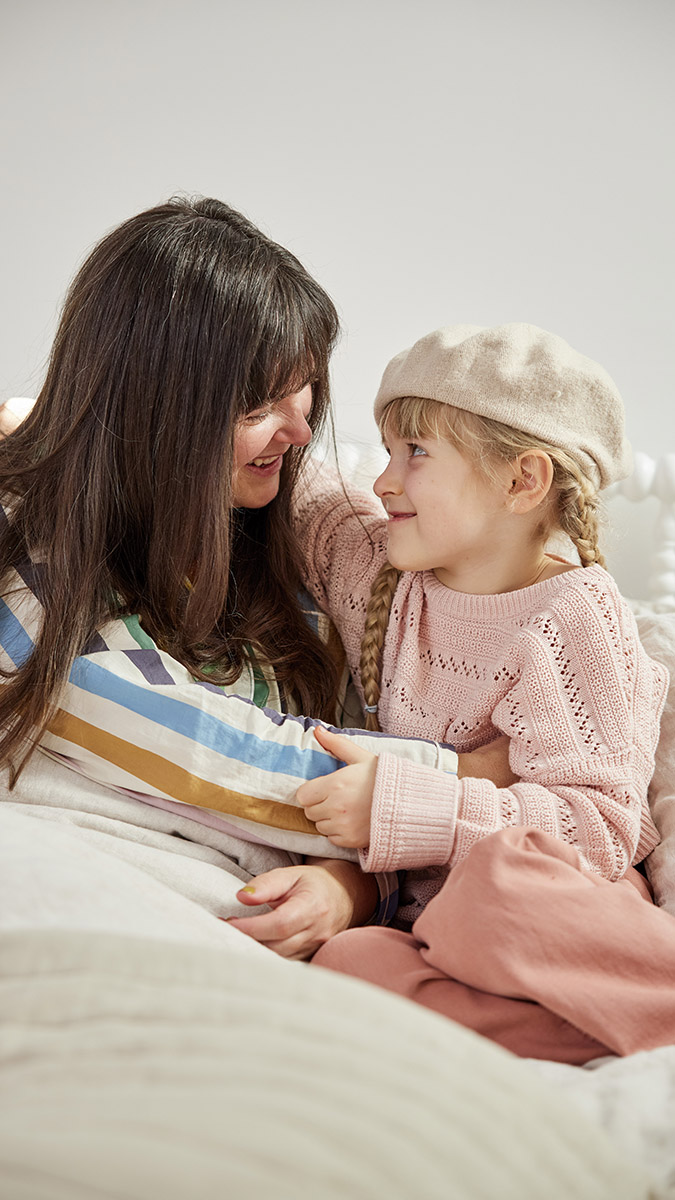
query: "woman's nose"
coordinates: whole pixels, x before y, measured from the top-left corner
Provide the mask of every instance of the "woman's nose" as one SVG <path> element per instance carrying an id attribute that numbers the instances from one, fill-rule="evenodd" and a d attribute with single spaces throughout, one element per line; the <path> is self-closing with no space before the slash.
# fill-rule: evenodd
<path id="1" fill-rule="evenodd" d="M 294 427 L 294 432 L 292 440 L 295 446 L 306 446 L 311 440 L 313 435 L 312 430 L 304 414 L 300 413 Z"/>
<path id="2" fill-rule="evenodd" d="M 309 409 L 311 405 L 311 398 L 308 406 L 307 398 L 304 391 L 282 402 L 283 422 L 277 434 L 296 446 L 305 446 L 312 440 L 312 429 L 308 423 Z"/>

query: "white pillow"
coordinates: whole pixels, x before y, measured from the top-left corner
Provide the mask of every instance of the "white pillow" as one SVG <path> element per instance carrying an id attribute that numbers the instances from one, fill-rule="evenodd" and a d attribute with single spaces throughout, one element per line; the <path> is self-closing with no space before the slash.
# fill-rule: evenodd
<path id="1" fill-rule="evenodd" d="M 653 613 L 648 605 L 633 604 L 640 638 L 648 654 L 670 671 L 670 683 L 662 720 L 653 779 L 649 791 L 649 803 L 653 818 L 662 840 L 646 860 L 646 870 L 658 904 L 675 916 L 675 613 Z"/>
<path id="2" fill-rule="evenodd" d="M 13 1200 L 170 1200 L 274 1197 L 278 1200 L 487 1200 L 645 1200 L 653 1194 L 645 1167 L 631 1164 L 630 1153 L 608 1139 L 589 1116 L 506 1051 L 446 1019 L 362 982 L 264 952 L 259 955 L 97 931 L 39 929 L 0 933 L 0 1058 L 6 1099 L 0 1123 L 0 1194 Z"/>

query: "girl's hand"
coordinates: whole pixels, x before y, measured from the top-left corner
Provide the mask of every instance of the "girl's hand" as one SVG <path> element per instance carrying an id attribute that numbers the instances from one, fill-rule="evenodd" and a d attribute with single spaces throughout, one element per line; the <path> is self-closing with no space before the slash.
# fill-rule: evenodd
<path id="1" fill-rule="evenodd" d="M 365 848 L 370 842 L 370 818 L 377 765 L 377 756 L 357 746 L 352 738 L 332 733 L 322 727 L 316 727 L 313 732 L 318 742 L 335 757 L 348 764 L 329 775 L 303 783 L 297 791 L 297 796 L 309 820 L 315 823 L 318 832 L 326 837 L 336 846 L 352 848 Z"/>
<path id="2" fill-rule="evenodd" d="M 282 956 L 294 960 L 308 959 L 332 936 L 356 924 L 364 923 L 371 915 L 377 903 L 377 884 L 372 876 L 364 875 L 356 864 L 337 860 L 316 860 L 311 864 L 280 868 L 262 874 L 236 894 L 241 902 L 251 906 L 267 903 L 274 911 L 256 916 L 230 919 L 228 923 Z"/>

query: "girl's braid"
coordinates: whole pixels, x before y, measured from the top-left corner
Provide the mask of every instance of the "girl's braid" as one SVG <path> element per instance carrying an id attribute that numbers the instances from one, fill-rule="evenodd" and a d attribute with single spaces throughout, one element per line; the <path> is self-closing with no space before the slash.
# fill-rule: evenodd
<path id="1" fill-rule="evenodd" d="M 366 712 L 365 729 L 372 731 L 380 731 L 376 710 L 380 696 L 380 679 L 382 650 L 394 594 L 398 583 L 400 572 L 386 561 L 375 578 L 366 610 L 365 626 L 360 659 L 360 679 L 366 706 L 373 707 L 375 711 Z"/>
<path id="2" fill-rule="evenodd" d="M 582 567 L 590 566 L 596 563 L 605 568 L 605 560 L 599 548 L 599 499 L 598 494 L 571 458 L 567 458 L 562 476 L 558 481 L 558 504 L 560 527 L 571 539 L 577 549 Z"/>

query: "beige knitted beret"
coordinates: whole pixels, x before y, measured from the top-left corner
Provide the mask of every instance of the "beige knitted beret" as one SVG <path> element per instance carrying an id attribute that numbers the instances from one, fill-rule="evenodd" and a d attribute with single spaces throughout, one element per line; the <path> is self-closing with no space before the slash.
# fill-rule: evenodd
<path id="1" fill-rule="evenodd" d="M 629 474 L 632 466 L 630 447 L 624 435 L 624 409 L 618 390 L 607 372 L 598 364 L 572 349 L 563 339 L 530 324 L 512 323 L 490 328 L 470 325 L 449 326 L 432 332 L 395 357 L 387 366 L 375 402 L 375 416 L 378 423 L 387 404 L 396 398 L 409 397 L 431 398 L 496 420 L 572 453 L 600 489 Z"/>

